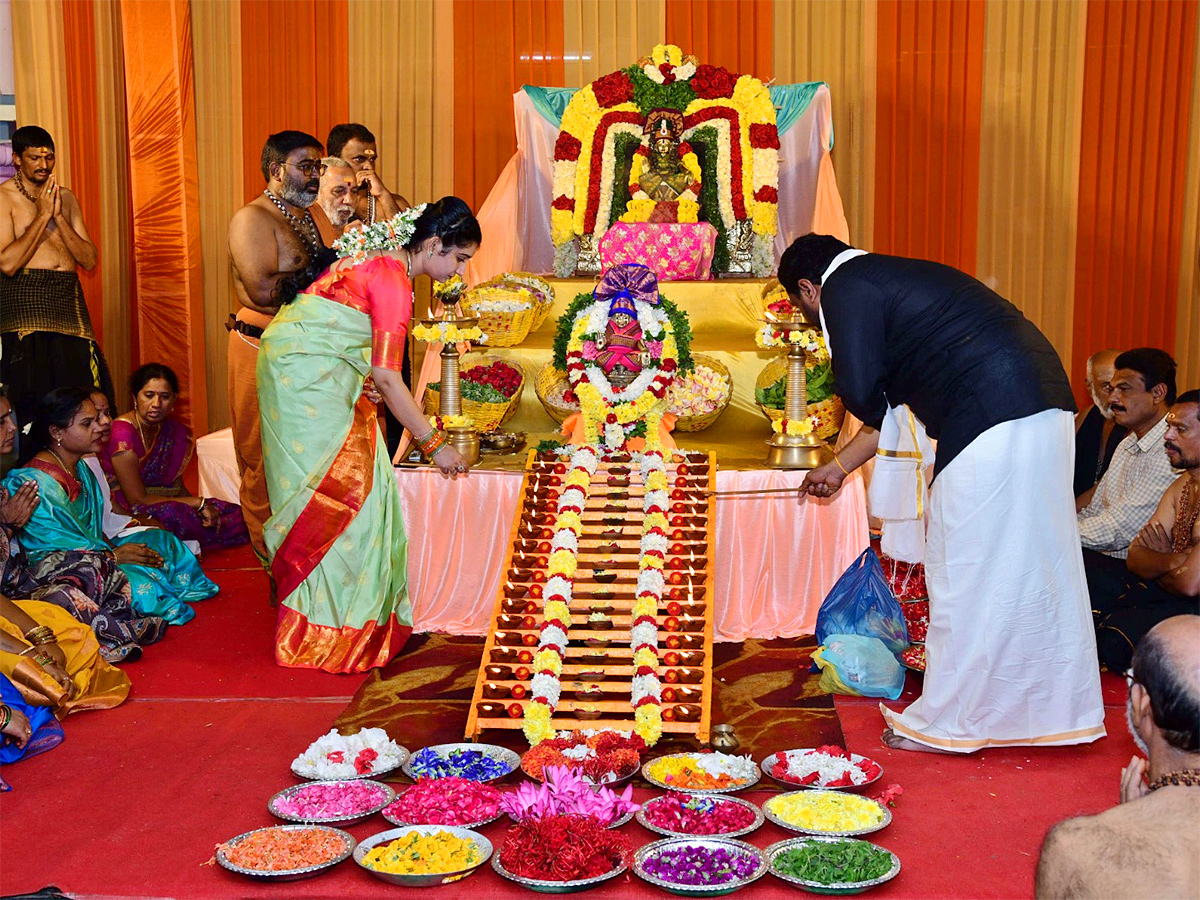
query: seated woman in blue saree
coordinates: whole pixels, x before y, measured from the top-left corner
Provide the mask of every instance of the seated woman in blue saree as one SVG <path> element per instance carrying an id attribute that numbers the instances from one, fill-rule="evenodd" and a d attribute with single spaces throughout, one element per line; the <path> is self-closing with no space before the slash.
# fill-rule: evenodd
<path id="1" fill-rule="evenodd" d="M 52 749 L 64 740 L 64 732 L 50 707 L 30 704 L 12 682 L 5 675 L 0 675 L 0 765 L 6 765 Z M 0 777 L 0 791 L 12 790 L 10 786 Z"/>
<path id="2" fill-rule="evenodd" d="M 298 297 L 281 290 L 282 307 L 262 336 L 257 367 L 263 457 L 272 514 L 263 530 L 279 600 L 275 658 L 281 665 L 350 673 L 384 665 L 399 652 L 411 631 L 412 616 L 407 587 L 407 545 L 399 493 L 374 404 L 362 392 L 369 375 L 393 413 L 445 474 L 466 472 L 465 461 L 427 421 L 401 377 L 402 354 L 412 311 L 412 279 L 424 273 L 439 281 L 461 272 L 480 242 L 480 227 L 464 201 L 450 197 L 403 212 L 389 221 L 345 236 L 338 243 L 340 258 Z"/>
<path id="3" fill-rule="evenodd" d="M 18 538 L 33 565 L 54 552 L 70 550 L 103 550 L 112 552 L 131 583 L 133 606 L 141 614 L 161 617 L 171 624 L 183 624 L 195 616 L 188 603 L 214 596 L 220 588 L 206 577 L 194 555 L 171 533 L 154 527 L 110 539 L 103 532 L 103 493 L 91 468 L 82 459 L 101 450 L 102 431 L 88 390 L 77 388 L 60 388 L 41 398 L 21 466 L 8 473 L 2 484 L 13 495 L 27 482 L 35 482 L 40 500 Z"/>

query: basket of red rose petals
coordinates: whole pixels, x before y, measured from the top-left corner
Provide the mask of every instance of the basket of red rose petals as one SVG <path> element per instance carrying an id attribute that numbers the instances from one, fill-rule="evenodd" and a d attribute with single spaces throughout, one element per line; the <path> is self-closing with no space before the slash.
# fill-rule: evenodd
<path id="1" fill-rule="evenodd" d="M 478 432 L 485 433 L 495 431 L 515 414 L 520 402 L 526 379 L 520 367 L 512 364 L 493 354 L 471 353 L 461 360 L 460 388 L 462 399 L 463 414 L 469 418 Z M 440 398 L 440 381 L 428 384 L 425 396 L 425 408 L 428 415 L 437 415 Z"/>

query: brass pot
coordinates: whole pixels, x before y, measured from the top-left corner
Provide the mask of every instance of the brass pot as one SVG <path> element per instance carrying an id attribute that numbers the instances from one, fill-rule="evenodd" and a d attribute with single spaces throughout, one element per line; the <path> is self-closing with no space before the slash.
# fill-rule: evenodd
<path id="1" fill-rule="evenodd" d="M 473 466 L 479 462 L 481 445 L 479 435 L 470 427 L 457 427 L 445 429 L 449 444 L 463 456 L 468 466 Z"/>

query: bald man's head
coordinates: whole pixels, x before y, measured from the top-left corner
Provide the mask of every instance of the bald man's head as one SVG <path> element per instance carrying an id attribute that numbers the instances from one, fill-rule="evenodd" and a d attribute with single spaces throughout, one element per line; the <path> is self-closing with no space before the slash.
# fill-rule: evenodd
<path id="1" fill-rule="evenodd" d="M 1109 393 L 1106 387 L 1115 375 L 1115 361 L 1122 351 L 1111 349 L 1105 349 L 1092 354 L 1087 361 L 1086 372 L 1086 385 L 1094 404 L 1106 418 L 1110 418 L 1111 414 L 1109 410 Z"/>
<path id="2" fill-rule="evenodd" d="M 1200 615 L 1181 615 L 1164 620 L 1148 632 L 1138 643 L 1133 662 L 1133 679 L 1144 688 L 1150 699 L 1153 721 L 1169 745 L 1182 752 L 1200 753 Z"/>

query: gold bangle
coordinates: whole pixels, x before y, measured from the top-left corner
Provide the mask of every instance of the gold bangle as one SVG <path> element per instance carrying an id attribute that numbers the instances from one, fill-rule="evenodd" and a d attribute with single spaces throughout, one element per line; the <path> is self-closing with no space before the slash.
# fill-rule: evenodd
<path id="1" fill-rule="evenodd" d="M 37 645 L 30 645 L 16 655 L 20 656 L 24 656 L 28 654 L 37 650 Z"/>
<path id="2" fill-rule="evenodd" d="M 844 465 L 842 464 L 838 455 L 834 453 L 833 459 L 846 476 L 850 475 L 850 471 L 846 469 Z"/>

